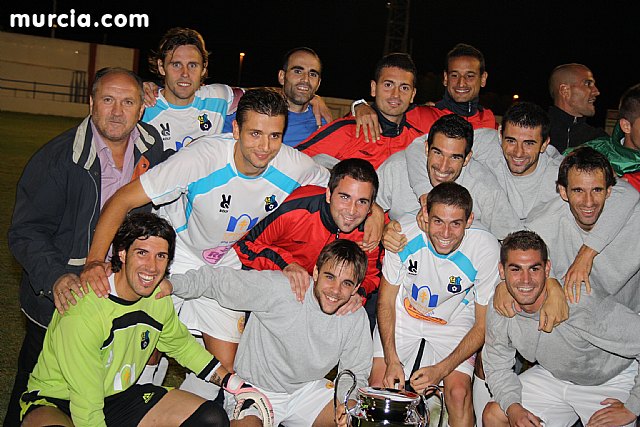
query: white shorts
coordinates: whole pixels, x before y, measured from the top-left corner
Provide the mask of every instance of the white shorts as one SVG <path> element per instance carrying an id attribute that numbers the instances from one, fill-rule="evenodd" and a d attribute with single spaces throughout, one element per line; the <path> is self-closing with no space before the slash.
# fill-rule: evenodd
<path id="1" fill-rule="evenodd" d="M 605 383 L 597 386 L 582 386 L 554 378 L 551 373 L 539 365 L 534 366 L 518 376 L 522 386 L 522 403 L 523 407 L 542 419 L 549 426 L 572 426 L 579 418 L 584 426 L 595 412 L 606 407 L 599 403 L 607 398 L 614 398 L 624 402 L 628 399 L 631 390 L 634 385 L 634 379 L 638 371 L 638 363 L 634 361 L 630 366 L 618 375 Z M 635 426 L 635 421 L 628 425 Z"/>
<path id="2" fill-rule="evenodd" d="M 219 305 L 217 301 L 209 298 L 202 298 L 187 300 L 172 296 L 174 306 L 179 318 L 194 335 L 206 334 L 213 337 L 227 342 L 238 343 L 244 329 L 245 313 L 224 308 Z M 197 269 L 202 265 L 200 261 L 196 261 L 182 249 L 176 248 L 176 261 L 172 267 L 172 273 L 184 273 L 190 269 Z M 241 264 L 233 248 L 228 254 L 216 265 L 241 269 Z"/>
<path id="3" fill-rule="evenodd" d="M 468 305 L 445 325 L 415 318 L 409 315 L 404 307 L 403 298 L 396 298 L 396 322 L 395 333 L 396 351 L 404 367 L 406 378 L 409 378 L 417 356 L 421 340 L 424 337 L 426 341 L 422 358 L 419 367 L 434 365 L 450 355 L 473 326 L 475 322 L 475 307 L 473 302 Z M 466 361 L 460 364 L 455 370 L 466 374 L 472 378 L 475 364 L 475 354 Z M 384 357 L 378 326 L 376 325 L 373 338 L 373 357 Z"/>
<path id="4" fill-rule="evenodd" d="M 332 381 L 326 379 L 322 379 L 308 383 L 298 390 L 291 394 L 283 393 L 269 392 L 256 387 L 267 396 L 273 407 L 275 420 L 274 425 L 282 424 L 287 427 L 307 427 L 312 425 L 322 410 L 333 400 L 334 390 Z M 231 419 L 236 402 L 232 394 L 225 392 L 225 410 Z M 245 415 L 259 415 L 258 411 L 252 408 L 245 411 Z"/>

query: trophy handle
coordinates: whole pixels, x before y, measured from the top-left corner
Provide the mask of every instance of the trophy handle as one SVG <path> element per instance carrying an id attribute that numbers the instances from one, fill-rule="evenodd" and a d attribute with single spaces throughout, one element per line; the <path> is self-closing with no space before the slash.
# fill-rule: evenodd
<path id="1" fill-rule="evenodd" d="M 347 418 L 347 425 L 351 427 L 351 421 L 349 412 L 347 404 L 350 396 L 355 389 L 357 384 L 356 376 L 351 370 L 345 369 L 339 373 L 336 377 L 334 381 L 334 396 L 333 400 L 334 408 L 334 417 L 337 412 L 338 398 L 338 387 L 340 378 L 344 375 L 348 375 L 352 381 L 352 385 L 345 394 L 342 402 L 344 405 Z"/>
<path id="2" fill-rule="evenodd" d="M 444 392 L 440 386 L 436 385 L 428 385 L 423 391 L 421 397 L 426 408 L 428 408 L 427 404 L 427 400 L 435 395 L 437 396 L 441 406 L 440 416 L 439 418 L 438 427 L 442 427 L 443 422 L 444 418 L 445 407 Z"/>

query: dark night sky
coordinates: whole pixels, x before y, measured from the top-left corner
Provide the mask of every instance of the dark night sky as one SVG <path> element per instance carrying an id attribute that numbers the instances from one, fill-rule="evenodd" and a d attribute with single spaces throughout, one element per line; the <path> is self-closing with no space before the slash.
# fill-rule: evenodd
<path id="1" fill-rule="evenodd" d="M 246 52 L 241 82 L 242 86 L 277 85 L 276 75 L 283 53 L 291 47 L 306 45 L 315 49 L 323 60 L 323 82 L 319 94 L 326 96 L 357 98 L 366 96 L 374 65 L 382 54 L 388 13 L 385 0 L 267 1 L 232 0 L 224 3 L 216 1 L 186 3 L 173 1 L 161 6 L 159 2 L 114 0 L 88 6 L 86 1 L 56 0 L 59 13 L 75 9 L 77 13 L 148 13 L 150 18 L 150 28 L 129 30 L 113 28 L 105 32 L 91 29 L 58 29 L 56 37 L 140 48 L 141 76 L 150 79 L 145 62 L 146 56 L 167 29 L 174 26 L 190 27 L 202 32 L 211 53 L 208 82 L 237 83 L 239 51 Z M 597 2 L 590 7 L 586 1 L 536 0 L 435 1 L 413 0 L 411 7 L 410 41 L 412 54 L 421 74 L 436 73 L 438 81 L 442 72 L 444 55 L 457 41 L 473 44 L 485 53 L 490 80 L 482 93 L 509 98 L 514 93 L 545 106 L 550 103 L 546 85 L 548 74 L 555 65 L 568 62 L 583 62 L 593 70 L 601 94 L 597 104 L 600 121 L 607 108 L 616 108 L 617 100 L 625 88 L 640 81 L 640 36 L 640 1 Z M 47 36 L 49 29 L 9 29 L 8 13 L 49 13 L 52 2 L 39 1 L 24 5 L 14 2 L 7 7 L 5 2 L 0 29 Z"/>

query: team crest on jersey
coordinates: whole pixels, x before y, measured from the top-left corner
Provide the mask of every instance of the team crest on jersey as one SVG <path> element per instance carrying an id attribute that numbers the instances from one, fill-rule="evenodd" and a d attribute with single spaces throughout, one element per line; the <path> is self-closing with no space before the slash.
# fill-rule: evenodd
<path id="1" fill-rule="evenodd" d="M 416 260 L 412 260 L 410 257 L 408 261 L 409 263 L 408 270 L 408 274 L 412 275 L 416 275 L 418 271 L 418 261 Z"/>
<path id="2" fill-rule="evenodd" d="M 218 211 L 221 213 L 227 213 L 230 206 L 232 195 L 228 195 L 222 194 L 221 197 L 220 208 L 222 208 Z"/>
<path id="3" fill-rule="evenodd" d="M 451 276 L 450 275 L 449 280 L 447 287 L 447 291 L 453 294 L 461 293 L 462 289 L 461 277 L 457 276 Z"/>
<path id="4" fill-rule="evenodd" d="M 419 286 L 413 283 L 411 295 L 413 300 L 418 304 L 419 308 L 425 310 L 432 309 L 436 307 L 438 303 L 438 298 L 439 298 L 437 294 L 433 294 L 429 286 Z"/>
<path id="5" fill-rule="evenodd" d="M 199 118 L 198 119 L 201 131 L 207 131 L 211 129 L 212 125 L 206 113 L 205 113 L 197 117 Z"/>
<path id="6" fill-rule="evenodd" d="M 259 219 L 258 217 L 252 218 L 247 214 L 242 214 L 237 217 L 231 216 L 226 230 L 228 232 L 244 232 L 249 230 L 256 225 Z"/>
<path id="7" fill-rule="evenodd" d="M 273 210 L 278 206 L 278 201 L 277 203 L 275 194 L 265 198 L 265 212 L 269 212 Z"/>
<path id="8" fill-rule="evenodd" d="M 150 333 L 148 329 L 141 334 L 141 349 L 143 350 L 147 348 L 150 342 Z"/>
<path id="9" fill-rule="evenodd" d="M 165 124 L 160 123 L 161 132 L 160 130 L 160 132 L 163 139 L 167 139 L 171 134 L 170 125 L 169 123 L 165 123 Z"/>

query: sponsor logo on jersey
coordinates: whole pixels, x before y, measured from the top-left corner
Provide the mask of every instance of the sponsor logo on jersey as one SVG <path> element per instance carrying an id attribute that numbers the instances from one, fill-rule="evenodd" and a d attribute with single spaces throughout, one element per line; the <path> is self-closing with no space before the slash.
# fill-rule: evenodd
<path id="1" fill-rule="evenodd" d="M 231 216 L 226 230 L 228 232 L 244 232 L 249 230 L 256 225 L 259 219 L 258 217 L 252 218 L 247 214 L 242 214 L 237 217 Z"/>
<path id="2" fill-rule="evenodd" d="M 226 244 L 225 246 L 221 246 L 204 250 L 202 253 L 203 259 L 208 263 L 214 265 L 218 263 L 230 249 L 232 247 Z"/>
<path id="3" fill-rule="evenodd" d="M 212 125 L 206 113 L 203 114 L 199 116 L 198 115 L 198 120 L 200 128 L 203 131 L 207 131 L 211 129 Z"/>
<path id="4" fill-rule="evenodd" d="M 232 194 L 228 195 L 222 194 L 220 205 L 221 208 L 219 212 L 223 213 L 227 213 L 230 206 Z"/>
<path id="5" fill-rule="evenodd" d="M 164 140 L 165 138 L 163 137 L 170 137 L 171 133 L 169 122 L 164 124 L 160 123 L 160 127 L 161 129 L 160 133 Z"/>
<path id="6" fill-rule="evenodd" d="M 152 398 L 154 396 L 155 392 L 151 392 L 147 393 L 144 393 L 142 397 L 145 404 L 148 404 Z"/>
<path id="7" fill-rule="evenodd" d="M 418 261 L 416 260 L 412 260 L 410 257 L 409 260 L 408 273 L 411 275 L 416 275 L 418 271 Z"/>
<path id="8" fill-rule="evenodd" d="M 447 286 L 447 291 L 453 294 L 461 293 L 462 289 L 462 281 L 461 277 L 457 276 L 450 276 L 449 278 L 449 282 Z"/>
<path id="9" fill-rule="evenodd" d="M 147 348 L 150 342 L 150 334 L 149 330 L 147 330 L 141 334 L 141 349 L 143 350 Z"/>
<path id="10" fill-rule="evenodd" d="M 127 389 L 134 382 L 136 378 L 135 371 L 135 364 L 133 365 L 125 364 L 116 374 L 114 378 L 114 391 L 121 391 Z"/>
<path id="11" fill-rule="evenodd" d="M 182 141 L 176 141 L 176 151 L 178 151 L 182 148 L 188 146 L 194 139 L 194 138 L 190 136 L 185 136 Z"/>
<path id="12" fill-rule="evenodd" d="M 413 283 L 412 288 L 411 297 L 419 306 L 415 308 L 421 309 L 423 308 L 427 310 L 432 309 L 436 307 L 438 303 L 438 294 L 433 294 L 429 286 L 419 286 Z"/>
<path id="13" fill-rule="evenodd" d="M 278 201 L 277 203 L 275 194 L 265 198 L 265 212 L 269 212 L 273 210 L 278 206 Z"/>

